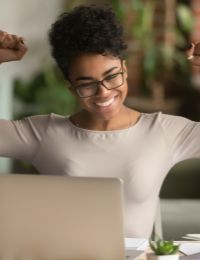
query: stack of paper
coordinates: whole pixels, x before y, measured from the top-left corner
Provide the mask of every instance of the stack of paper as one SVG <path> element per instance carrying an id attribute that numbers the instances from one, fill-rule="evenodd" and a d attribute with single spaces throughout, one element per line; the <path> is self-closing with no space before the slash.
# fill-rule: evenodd
<path id="1" fill-rule="evenodd" d="M 148 246 L 148 241 L 147 239 L 139 238 L 125 238 L 125 248 L 128 249 L 143 250 L 145 250 Z"/>
<path id="2" fill-rule="evenodd" d="M 185 234 L 187 235 L 183 236 L 184 239 L 195 240 L 200 241 L 200 234 Z"/>
<path id="3" fill-rule="evenodd" d="M 125 238 L 125 243 L 126 255 L 126 259 L 128 260 L 132 260 L 137 259 L 139 255 L 143 254 L 145 249 L 148 247 L 148 241 L 147 239 L 139 238 Z"/>
<path id="4" fill-rule="evenodd" d="M 200 243 L 192 242 L 185 242 L 181 244 L 180 247 L 180 252 L 184 253 L 186 255 L 190 255 L 198 253 L 200 253 Z"/>

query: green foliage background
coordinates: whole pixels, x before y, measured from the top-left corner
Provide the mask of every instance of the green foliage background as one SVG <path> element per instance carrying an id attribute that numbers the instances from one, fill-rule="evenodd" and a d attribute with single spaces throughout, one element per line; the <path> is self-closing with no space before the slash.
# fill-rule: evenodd
<path id="1" fill-rule="evenodd" d="M 68 82 L 64 80 L 59 70 L 53 66 L 49 66 L 43 69 L 45 70 L 39 72 L 35 75 L 29 81 L 24 81 L 20 79 L 16 79 L 14 86 L 14 94 L 16 99 L 20 101 L 21 107 L 17 113 L 14 114 L 16 119 L 27 116 L 35 114 L 45 114 L 54 113 L 62 115 L 68 115 L 73 113 L 77 110 L 78 106 L 76 99 L 69 89 Z"/>

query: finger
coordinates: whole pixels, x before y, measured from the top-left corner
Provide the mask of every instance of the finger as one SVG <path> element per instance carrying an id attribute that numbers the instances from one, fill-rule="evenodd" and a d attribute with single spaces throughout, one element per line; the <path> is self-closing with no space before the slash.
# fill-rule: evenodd
<path id="1" fill-rule="evenodd" d="M 17 35 L 10 34 L 3 32 L 5 33 L 1 34 L 0 43 L 0 47 L 3 48 L 8 48 L 13 49 L 11 48 L 16 48 L 16 47 L 21 40 L 22 42 L 22 37 L 17 36 Z"/>
<path id="2" fill-rule="evenodd" d="M 7 33 L 2 31 L 0 33 L 0 46 L 1 48 L 4 43 L 5 39 L 7 35 Z"/>
<path id="3" fill-rule="evenodd" d="M 0 39 L 1 37 L 1 36 L 5 34 L 6 33 L 2 30 L 0 30 Z"/>
<path id="4" fill-rule="evenodd" d="M 12 35 L 8 34 L 7 34 L 4 39 L 2 45 L 2 47 L 7 48 L 13 48 L 15 46 L 16 42 L 16 41 L 13 37 Z"/>
<path id="5" fill-rule="evenodd" d="M 192 43 L 191 43 L 190 47 L 191 45 L 190 50 L 189 48 L 186 52 L 188 61 L 189 60 L 192 60 L 193 58 L 194 53 L 195 45 L 196 44 Z"/>
<path id="6" fill-rule="evenodd" d="M 12 33 L 12 37 L 14 41 L 18 42 L 22 42 L 23 44 L 24 38 L 23 37 L 13 34 Z"/>
<path id="7" fill-rule="evenodd" d="M 4 62 L 11 61 L 21 60 L 27 51 L 27 48 L 25 44 L 19 43 L 18 48 L 16 49 L 10 49 L 8 48 L 4 49 L 0 48 L 0 62 Z"/>
<path id="8" fill-rule="evenodd" d="M 196 56 L 200 56 L 200 42 L 197 42 L 194 47 L 194 51 L 193 55 Z"/>
<path id="9" fill-rule="evenodd" d="M 18 47 L 18 45 L 21 41 L 22 43 L 22 37 L 20 37 L 16 35 L 11 35 L 12 37 L 9 47 L 10 48 L 11 48 L 17 49 Z"/>
<path id="10" fill-rule="evenodd" d="M 24 55 L 27 51 L 28 50 L 27 46 L 23 43 L 19 42 L 17 48 L 16 49 L 16 53 L 20 56 L 24 56 Z"/>
<path id="11" fill-rule="evenodd" d="M 22 37 L 20 37 L 20 41 L 23 45 L 24 43 L 24 38 Z"/>

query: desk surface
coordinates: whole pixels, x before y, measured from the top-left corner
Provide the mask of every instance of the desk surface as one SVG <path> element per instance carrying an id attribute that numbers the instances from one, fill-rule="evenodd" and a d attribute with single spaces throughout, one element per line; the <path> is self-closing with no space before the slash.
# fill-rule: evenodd
<path id="1" fill-rule="evenodd" d="M 136 258 L 138 260 L 147 260 L 146 253 L 143 253 L 143 254 Z M 180 254 L 180 256 L 183 256 L 183 254 Z M 181 260 L 181 259 L 180 258 L 180 260 Z"/>

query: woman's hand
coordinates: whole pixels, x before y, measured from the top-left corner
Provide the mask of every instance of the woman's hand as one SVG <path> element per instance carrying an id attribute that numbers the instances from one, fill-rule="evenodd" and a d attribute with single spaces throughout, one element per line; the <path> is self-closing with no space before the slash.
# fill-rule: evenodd
<path id="1" fill-rule="evenodd" d="M 198 43 L 191 43 L 191 48 L 186 52 L 188 59 L 189 60 L 191 61 L 191 65 L 194 66 L 199 66 L 200 68 L 200 42 L 196 42 Z"/>
<path id="2" fill-rule="evenodd" d="M 24 55 L 26 53 L 27 49 L 26 45 L 23 42 L 23 38 L 16 35 L 8 34 L 7 32 L 1 31 L 0 32 L 0 63 L 4 62 L 20 60 Z"/>

